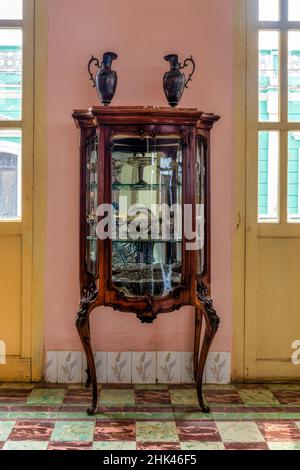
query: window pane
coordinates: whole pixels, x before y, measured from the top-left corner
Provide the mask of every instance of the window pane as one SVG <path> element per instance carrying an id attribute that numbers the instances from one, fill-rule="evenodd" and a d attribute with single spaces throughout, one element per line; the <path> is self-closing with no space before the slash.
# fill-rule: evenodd
<path id="1" fill-rule="evenodd" d="M 288 72 L 289 76 L 288 83 L 288 118 L 290 122 L 300 122 L 300 31 L 289 31 L 289 45 L 288 68 Z"/>
<path id="2" fill-rule="evenodd" d="M 15 220 L 20 219 L 21 215 L 21 130 L 2 130 L 0 133 L 0 220 Z"/>
<path id="3" fill-rule="evenodd" d="M 259 150 L 258 173 L 258 218 L 259 222 L 278 222 L 278 189 L 279 167 L 279 133 L 275 131 L 261 131 L 259 134 Z"/>
<path id="4" fill-rule="evenodd" d="M 0 29 L 0 120 L 21 120 L 22 98 L 22 31 L 17 29 Z"/>
<path id="5" fill-rule="evenodd" d="M 288 143 L 288 222 L 300 222 L 300 193 L 299 189 L 300 175 L 300 163 L 299 159 L 300 155 L 300 131 L 295 132 L 289 132 Z"/>
<path id="6" fill-rule="evenodd" d="M 279 19 L 279 0 L 259 0 L 259 20 L 262 21 L 278 21 Z"/>
<path id="7" fill-rule="evenodd" d="M 279 122 L 279 31 L 260 31 L 259 34 L 259 120 L 266 122 Z"/>
<path id="8" fill-rule="evenodd" d="M 289 21 L 300 21 L 300 1 L 298 0 L 289 0 L 289 13 L 288 15 Z"/>
<path id="9" fill-rule="evenodd" d="M 7 20 L 14 19 L 22 19 L 23 14 L 22 10 L 23 6 L 23 0 L 0 0 L 0 19 L 9 19 Z"/>

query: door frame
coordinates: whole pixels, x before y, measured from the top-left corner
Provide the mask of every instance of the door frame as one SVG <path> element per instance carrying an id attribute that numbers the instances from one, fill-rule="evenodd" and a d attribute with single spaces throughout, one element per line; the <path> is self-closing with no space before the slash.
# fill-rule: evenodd
<path id="1" fill-rule="evenodd" d="M 34 47 L 34 104 L 33 127 L 33 153 L 34 157 L 33 172 L 34 177 L 33 206 L 33 238 L 32 261 L 32 311 L 31 344 L 31 381 L 38 381 L 42 379 L 44 363 L 44 328 L 45 306 L 45 276 L 46 254 L 46 224 L 47 202 L 47 138 L 46 131 L 47 89 L 48 47 L 47 0 L 34 0 L 35 4 L 35 13 L 34 30 L 35 34 Z"/>
<path id="2" fill-rule="evenodd" d="M 247 98 L 246 94 L 247 84 L 247 0 L 235 0 L 233 8 L 234 34 L 234 150 L 234 183 L 233 232 L 233 256 L 232 267 L 233 289 L 233 330 L 232 353 L 232 364 L 231 379 L 235 382 L 241 382 L 245 380 L 245 280 L 246 258 L 246 134 L 246 110 Z"/>
<path id="3" fill-rule="evenodd" d="M 256 350 L 256 319 L 250 312 L 257 311 L 258 301 L 257 295 L 258 239 L 271 238 L 300 238 L 300 224 L 288 223 L 287 218 L 287 132 L 292 129 L 299 130 L 299 123 L 291 124 L 287 119 L 287 58 L 285 53 L 287 49 L 287 35 L 284 31 L 281 35 L 281 79 L 280 83 L 282 112 L 279 123 L 258 123 L 256 108 L 252 105 L 258 101 L 258 83 L 254 85 L 253 72 L 257 67 L 257 53 L 252 41 L 247 41 L 247 35 L 254 36 L 258 29 L 254 26 L 257 22 L 253 15 L 257 9 L 252 6 L 259 1 L 257 0 L 239 0 L 235 0 L 234 5 L 234 44 L 235 48 L 234 63 L 234 81 L 235 87 L 234 120 L 235 129 L 234 148 L 235 157 L 234 168 L 235 186 L 234 190 L 233 237 L 233 343 L 232 360 L 232 381 L 258 381 L 263 379 L 257 379 L 258 372 Z M 279 220 L 277 224 L 257 222 L 257 187 L 258 159 L 254 160 L 252 155 L 258 155 L 257 131 L 266 129 L 281 131 L 279 175 L 280 173 Z M 285 27 L 285 20 L 287 3 L 281 3 L 282 18 L 276 25 Z M 283 358 L 276 362 L 286 363 L 287 359 Z M 269 359 L 259 358 L 260 361 L 268 362 Z M 251 258 L 251 263 L 246 262 Z M 299 29 L 299 21 L 296 28 Z"/>
<path id="4" fill-rule="evenodd" d="M 44 358 L 43 346 L 44 330 L 44 305 L 46 213 L 46 101 L 47 45 L 47 19 L 46 0 L 26 0 L 26 8 L 24 12 L 23 24 L 25 40 L 23 52 L 24 62 L 23 68 L 24 72 L 23 91 L 26 98 L 23 103 L 22 131 L 24 138 L 22 142 L 23 163 L 22 170 L 22 202 L 23 212 L 21 221 L 1 223 L 0 230 L 1 236 L 14 237 L 19 237 L 21 245 L 20 252 L 21 299 L 20 308 L 21 315 L 20 320 L 21 331 L 20 346 L 20 354 L 16 356 L 6 356 L 0 367 L 2 380 L 13 381 L 38 381 L 42 378 Z M 17 121 L 6 121 L 4 128 L 15 128 Z"/>

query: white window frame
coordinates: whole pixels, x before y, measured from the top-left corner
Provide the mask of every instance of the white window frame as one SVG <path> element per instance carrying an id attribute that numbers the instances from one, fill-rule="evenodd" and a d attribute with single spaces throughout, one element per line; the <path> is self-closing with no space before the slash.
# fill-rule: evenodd
<path id="1" fill-rule="evenodd" d="M 10 229 L 17 233 L 31 232 L 32 231 L 33 171 L 33 133 L 34 121 L 33 117 L 34 105 L 34 0 L 23 0 L 23 19 L 19 20 L 0 20 L 0 29 L 22 29 L 22 111 L 20 120 L 0 120 L 0 131 L 13 130 L 21 131 L 22 138 L 21 143 L 21 158 L 19 162 L 23 164 L 18 169 L 18 174 L 20 178 L 20 216 L 18 219 L 6 220 L 0 220 L 0 231 L 6 232 Z"/>
<path id="2" fill-rule="evenodd" d="M 291 229 L 300 233 L 300 220 L 291 222 L 288 216 L 288 133 L 291 131 L 300 131 L 300 123 L 288 121 L 288 30 L 300 30 L 300 21 L 288 21 L 288 0 L 281 0 L 280 5 L 280 21 L 259 21 L 259 0 L 247 0 L 247 88 L 247 148 L 254 154 L 258 155 L 258 137 L 259 131 L 275 131 L 279 132 L 280 143 L 278 173 L 279 171 L 278 188 L 278 221 L 268 220 L 265 217 L 258 221 L 258 230 L 261 235 L 289 233 L 289 226 L 294 225 Z M 279 58 L 280 69 L 279 74 L 279 98 L 280 102 L 279 106 L 280 110 L 279 122 L 260 122 L 258 109 L 259 103 L 258 61 L 259 57 L 258 50 L 258 34 L 260 30 L 268 31 L 276 30 L 280 32 Z M 255 201 L 256 205 L 256 215 L 254 211 L 249 215 L 253 222 L 259 219 L 258 214 L 258 186 L 256 190 L 257 197 Z M 258 182 L 258 167 L 249 171 L 255 171 Z M 251 198 L 255 197 L 252 192 Z M 255 175 L 251 174 L 251 178 Z"/>

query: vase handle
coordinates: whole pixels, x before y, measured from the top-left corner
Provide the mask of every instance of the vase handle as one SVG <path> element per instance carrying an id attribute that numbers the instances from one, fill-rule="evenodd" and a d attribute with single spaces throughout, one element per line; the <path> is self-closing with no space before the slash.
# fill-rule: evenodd
<path id="1" fill-rule="evenodd" d="M 100 64 L 98 59 L 93 56 L 91 56 L 91 58 L 88 64 L 88 70 L 90 78 L 88 79 L 91 80 L 93 83 L 93 87 L 97 86 L 92 72 L 91 69 L 92 64 L 95 63 L 95 65 L 99 68 L 100 68 Z"/>
<path id="2" fill-rule="evenodd" d="M 195 71 L 196 67 L 196 65 L 194 61 L 192 56 L 190 56 L 190 58 L 185 59 L 184 63 L 183 64 L 180 68 L 182 69 L 188 66 L 188 62 L 190 62 L 192 65 L 192 71 L 189 76 L 185 84 L 185 88 L 188 88 L 188 84 L 192 79 L 192 77 Z"/>

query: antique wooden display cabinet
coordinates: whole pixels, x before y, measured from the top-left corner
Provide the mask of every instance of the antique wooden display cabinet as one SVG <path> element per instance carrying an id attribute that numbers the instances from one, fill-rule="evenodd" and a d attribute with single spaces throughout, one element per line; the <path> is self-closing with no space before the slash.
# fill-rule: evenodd
<path id="1" fill-rule="evenodd" d="M 121 312 L 133 312 L 142 323 L 152 323 L 158 315 L 177 310 L 186 305 L 195 305 L 194 372 L 200 407 L 205 412 L 210 412 L 203 399 L 202 388 L 202 377 L 208 352 L 219 325 L 219 320 L 210 297 L 210 201 L 209 186 L 210 132 L 218 116 L 201 112 L 195 109 L 178 109 L 147 107 L 109 107 L 100 106 L 85 110 L 75 110 L 73 116 L 80 131 L 80 166 L 81 170 L 80 197 L 80 283 L 81 293 L 80 310 L 77 316 L 76 325 L 87 359 L 87 387 L 93 386 L 92 404 L 87 413 L 94 414 L 97 407 L 98 395 L 96 372 L 91 342 L 89 315 L 97 307 L 103 305 L 112 307 Z M 202 337 L 200 330 L 205 319 L 205 329 Z"/>

